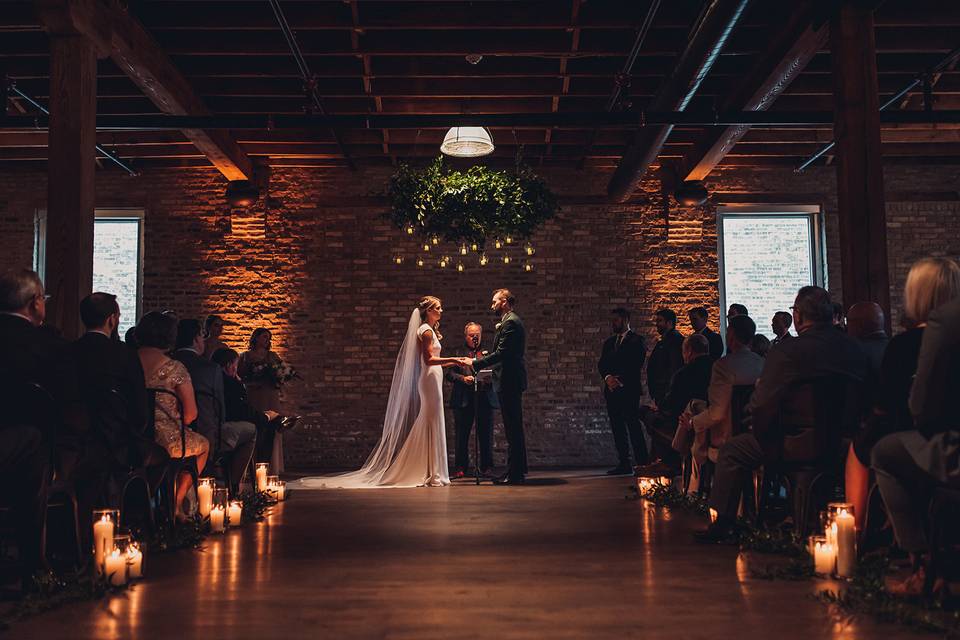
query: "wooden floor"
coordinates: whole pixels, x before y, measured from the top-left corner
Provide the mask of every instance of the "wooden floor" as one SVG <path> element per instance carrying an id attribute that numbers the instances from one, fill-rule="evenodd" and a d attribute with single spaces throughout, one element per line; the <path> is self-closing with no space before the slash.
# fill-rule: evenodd
<path id="1" fill-rule="evenodd" d="M 873 624 L 870 620 L 831 621 L 826 607 L 812 598 L 817 583 L 753 580 L 734 548 L 693 545 L 688 531 L 697 523 L 689 514 L 661 512 L 642 502 L 624 500 L 628 479 L 545 472 L 532 475 L 536 485 L 523 487 L 461 486 L 399 490 L 299 491 L 261 523 L 208 540 L 203 551 L 183 551 L 159 557 L 149 568 L 149 579 L 123 595 L 101 602 L 72 605 L 15 625 L 7 635 L 18 638 L 268 639 L 327 638 L 670 638 L 749 638 L 913 638 L 895 626 Z"/>

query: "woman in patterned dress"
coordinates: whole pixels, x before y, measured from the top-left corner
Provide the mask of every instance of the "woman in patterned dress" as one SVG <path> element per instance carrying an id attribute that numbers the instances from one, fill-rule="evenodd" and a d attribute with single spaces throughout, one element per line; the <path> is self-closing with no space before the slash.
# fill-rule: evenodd
<path id="1" fill-rule="evenodd" d="M 174 345 L 177 328 L 177 320 L 175 316 L 158 312 L 152 312 L 145 315 L 137 326 L 136 337 L 139 345 L 138 352 L 144 371 L 147 389 L 165 389 L 175 394 L 157 393 L 155 405 L 155 441 L 166 449 L 171 458 L 197 456 L 198 473 L 204 469 L 209 451 L 209 442 L 205 437 L 190 429 L 185 430 L 185 451 L 181 451 L 181 425 L 190 425 L 197 418 L 197 409 L 193 387 L 189 374 L 183 364 L 168 357 L 167 353 Z M 183 510 L 183 502 L 191 483 L 191 475 L 184 471 L 176 481 L 176 518 L 181 522 L 190 518 Z"/>

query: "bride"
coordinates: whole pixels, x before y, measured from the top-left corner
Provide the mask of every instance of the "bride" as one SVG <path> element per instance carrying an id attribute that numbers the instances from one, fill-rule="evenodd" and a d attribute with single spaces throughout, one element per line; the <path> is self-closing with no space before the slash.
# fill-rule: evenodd
<path id="1" fill-rule="evenodd" d="M 302 488 L 355 488 L 444 486 L 450 484 L 448 468 L 442 389 L 442 368 L 457 366 L 469 367 L 471 362 L 468 358 L 440 358 L 439 321 L 443 312 L 441 300 L 427 295 L 412 312 L 396 363 L 380 441 L 361 469 L 344 474 L 301 479 L 300 484 Z"/>

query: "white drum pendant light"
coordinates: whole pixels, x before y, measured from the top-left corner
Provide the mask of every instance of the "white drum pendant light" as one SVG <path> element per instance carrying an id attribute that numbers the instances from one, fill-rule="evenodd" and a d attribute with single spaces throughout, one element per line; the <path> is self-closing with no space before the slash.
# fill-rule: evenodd
<path id="1" fill-rule="evenodd" d="M 446 134 L 440 148 L 441 152 L 447 155 L 455 157 L 479 157 L 488 155 L 494 151 L 494 146 L 490 133 L 483 127 L 452 127 Z"/>

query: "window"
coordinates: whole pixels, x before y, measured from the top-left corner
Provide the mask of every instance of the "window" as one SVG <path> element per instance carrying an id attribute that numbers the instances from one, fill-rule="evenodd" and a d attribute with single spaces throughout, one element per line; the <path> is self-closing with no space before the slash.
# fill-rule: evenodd
<path id="1" fill-rule="evenodd" d="M 143 210 L 116 210 L 98 209 L 95 213 L 94 240 L 93 291 L 103 291 L 116 294 L 122 315 L 119 330 L 121 337 L 128 328 L 134 325 L 140 314 L 140 305 L 142 282 L 142 240 Z M 42 211 L 36 215 L 34 265 L 41 278 L 45 278 L 46 212 Z"/>
<path id="2" fill-rule="evenodd" d="M 789 311 L 799 288 L 809 285 L 825 286 L 824 254 L 819 208 L 807 206 L 723 207 L 719 213 L 718 229 L 720 277 L 721 324 L 725 327 L 725 316 L 728 306 L 733 303 L 744 304 L 757 325 L 757 332 L 773 338 L 770 320 L 776 311 Z"/>

